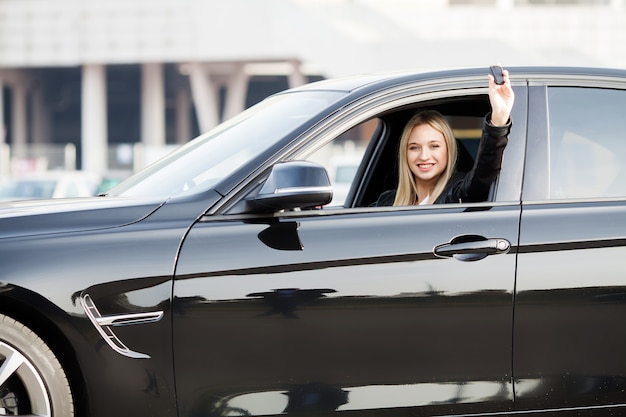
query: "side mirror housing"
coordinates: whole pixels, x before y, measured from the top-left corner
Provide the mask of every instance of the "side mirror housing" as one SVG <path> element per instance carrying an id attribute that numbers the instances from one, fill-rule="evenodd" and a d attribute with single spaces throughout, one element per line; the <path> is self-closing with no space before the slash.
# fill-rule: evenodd
<path id="1" fill-rule="evenodd" d="M 246 199 L 244 212 L 272 212 L 320 206 L 330 203 L 333 195 L 332 187 L 326 169 L 318 164 L 307 161 L 288 161 L 290 162 L 279 163 L 273 166 L 268 177 L 256 194 Z"/>

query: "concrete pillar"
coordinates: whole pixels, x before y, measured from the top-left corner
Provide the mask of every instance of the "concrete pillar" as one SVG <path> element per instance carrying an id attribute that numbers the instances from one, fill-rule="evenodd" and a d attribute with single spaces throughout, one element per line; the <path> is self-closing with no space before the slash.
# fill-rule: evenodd
<path id="1" fill-rule="evenodd" d="M 165 125 L 165 86 L 163 69 L 163 65 L 159 63 L 142 64 L 141 91 L 141 142 L 147 145 L 160 146 L 166 144 Z"/>
<path id="2" fill-rule="evenodd" d="M 98 173 L 105 173 L 107 169 L 107 135 L 108 137 L 107 124 L 106 69 L 104 65 L 91 64 L 83 66 L 82 73 L 82 137 L 81 141 L 82 145 L 82 169 Z"/>
<path id="3" fill-rule="evenodd" d="M 187 89 L 181 88 L 176 91 L 175 106 L 175 143 L 182 144 L 188 142 L 191 138 L 191 113 L 190 98 Z"/>
<path id="4" fill-rule="evenodd" d="M 17 150 L 23 151 L 27 143 L 27 88 L 24 82 L 21 82 L 14 84 L 12 91 L 12 144 Z"/>
<path id="5" fill-rule="evenodd" d="M 227 120 L 243 111 L 245 108 L 247 91 L 249 79 L 249 75 L 244 70 L 244 64 L 237 66 L 236 70 L 231 75 L 228 79 L 227 85 L 224 115 L 223 119 Z"/>
<path id="6" fill-rule="evenodd" d="M 10 153 L 10 146 L 6 143 L 0 143 L 0 181 L 7 177 L 9 177 L 11 172 Z"/>
<path id="7" fill-rule="evenodd" d="M 4 81 L 0 77 L 0 146 L 6 142 L 6 122 L 4 119 Z M 0 158 L 0 164 L 2 161 Z"/>
<path id="8" fill-rule="evenodd" d="M 33 143 L 50 143 L 50 120 L 44 101 L 42 88 L 36 88 L 31 92 L 32 102 L 31 106 L 32 124 L 32 132 L 31 134 Z"/>
<path id="9" fill-rule="evenodd" d="M 210 76 L 204 69 L 202 63 L 191 63 L 189 66 L 190 83 L 193 101 L 194 103 L 199 124 L 199 129 L 201 133 L 207 132 L 219 123 L 219 110 L 217 93 Z"/>
<path id="10" fill-rule="evenodd" d="M 292 69 L 288 76 L 288 84 L 290 89 L 296 87 L 301 86 L 307 83 L 307 79 L 301 70 L 301 65 L 299 61 L 291 61 Z"/>
<path id="11" fill-rule="evenodd" d="M 6 141 L 6 122 L 4 119 L 4 82 L 0 77 L 0 181 L 9 176 L 10 172 L 10 149 Z"/>

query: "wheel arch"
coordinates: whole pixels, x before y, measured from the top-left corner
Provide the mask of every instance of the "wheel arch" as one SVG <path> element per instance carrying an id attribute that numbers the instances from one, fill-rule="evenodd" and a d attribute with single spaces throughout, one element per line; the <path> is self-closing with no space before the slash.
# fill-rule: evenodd
<path id="1" fill-rule="evenodd" d="M 45 314 L 33 305 L 18 299 L 4 296 L 0 292 L 0 313 L 22 323 L 29 328 L 48 345 L 63 367 L 71 389 L 75 407 L 75 415 L 88 415 L 88 404 L 85 380 L 74 349 L 67 336 L 50 316 Z"/>

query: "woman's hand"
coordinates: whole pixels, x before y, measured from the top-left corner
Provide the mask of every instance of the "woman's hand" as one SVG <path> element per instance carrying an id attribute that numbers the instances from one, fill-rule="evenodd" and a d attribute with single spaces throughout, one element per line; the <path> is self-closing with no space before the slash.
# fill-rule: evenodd
<path id="1" fill-rule="evenodd" d="M 503 126 L 508 123 L 510 115 L 514 102 L 514 93 L 510 82 L 508 70 L 503 70 L 503 75 L 504 83 L 500 85 L 496 85 L 494 78 L 491 74 L 488 74 L 489 82 L 489 97 L 492 110 L 491 119 L 491 124 L 495 126 Z"/>

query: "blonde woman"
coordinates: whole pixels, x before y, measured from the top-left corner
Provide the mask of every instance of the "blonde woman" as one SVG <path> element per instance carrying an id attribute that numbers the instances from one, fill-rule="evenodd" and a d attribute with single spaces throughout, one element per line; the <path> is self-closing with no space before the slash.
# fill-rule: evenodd
<path id="1" fill-rule="evenodd" d="M 489 73 L 489 97 L 492 111 L 486 115 L 483 124 L 482 137 L 473 167 L 467 174 L 454 171 L 457 151 L 456 142 L 451 128 L 443 115 L 433 110 L 428 110 L 418 113 L 410 119 L 401 136 L 399 147 L 399 181 L 397 189 L 387 191 L 381 195 L 375 204 L 377 206 L 399 206 L 484 201 L 488 199 L 490 187 L 500 171 L 503 154 L 511 127 L 510 113 L 514 102 L 514 95 L 507 70 L 503 70 L 504 83 L 500 85 L 495 83 L 493 76 Z"/>

